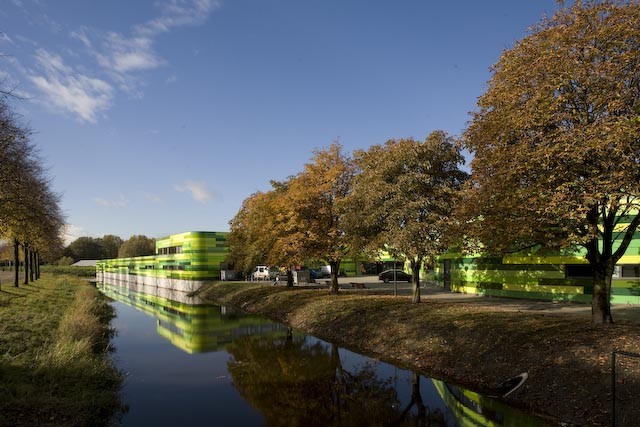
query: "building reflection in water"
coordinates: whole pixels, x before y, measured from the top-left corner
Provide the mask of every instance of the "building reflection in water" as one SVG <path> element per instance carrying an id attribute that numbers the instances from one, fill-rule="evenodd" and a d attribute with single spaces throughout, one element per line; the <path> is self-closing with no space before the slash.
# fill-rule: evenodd
<path id="1" fill-rule="evenodd" d="M 178 301 L 165 298 L 157 293 L 167 291 L 161 288 L 155 288 L 156 294 L 139 292 L 137 287 L 126 284 L 122 286 L 103 283 L 97 285 L 103 294 L 112 299 L 136 308 L 156 318 L 157 322 L 157 333 L 168 340 L 175 346 L 190 354 L 221 350 L 236 337 L 267 334 L 286 335 L 287 327 L 260 317 L 248 315 L 228 307 L 203 304 L 201 300 L 193 299 L 197 304 L 189 304 L 190 298 L 185 295 L 178 295 L 182 301 Z"/>
<path id="2" fill-rule="evenodd" d="M 97 285 L 104 295 L 155 317 L 157 334 L 188 354 L 223 351 L 229 354 L 226 368 L 238 393 L 254 408 L 261 412 L 267 425 L 296 426 L 336 425 L 353 426 L 368 425 L 423 426 L 542 426 L 542 421 L 509 407 L 498 401 L 442 381 L 421 376 L 337 347 L 338 346 L 292 330 L 286 326 L 257 316 L 249 315 L 229 307 L 208 305 L 183 293 L 125 282 L 116 285 L 103 283 Z"/>

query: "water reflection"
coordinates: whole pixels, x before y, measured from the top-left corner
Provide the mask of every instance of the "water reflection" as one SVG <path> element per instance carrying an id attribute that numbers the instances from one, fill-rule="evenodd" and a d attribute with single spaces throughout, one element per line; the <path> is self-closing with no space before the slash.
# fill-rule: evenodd
<path id="1" fill-rule="evenodd" d="M 230 344 L 226 349 L 233 357 L 228 366 L 236 387 L 243 397 L 254 407 L 260 410 L 265 417 L 267 425 L 277 426 L 332 425 L 361 426 L 384 425 L 449 425 L 441 408 L 431 408 L 423 403 L 420 393 L 419 376 L 413 374 L 414 384 L 410 402 L 403 405 L 393 378 L 380 376 L 375 363 L 362 363 L 349 369 L 344 366 L 337 346 L 289 333 L 286 338 L 270 340 L 259 337 L 245 337 Z"/>
<path id="2" fill-rule="evenodd" d="M 257 316 L 250 316 L 228 307 L 188 304 L 167 299 L 152 294 L 142 293 L 129 286 L 115 286 L 110 284 L 102 283 L 97 285 L 103 294 L 114 300 L 122 302 L 155 317 L 157 321 L 157 333 L 177 347 L 188 353 L 198 353 L 215 351 L 222 349 L 235 338 L 248 335 L 278 333 L 286 334 L 286 327 Z"/>
<path id="3" fill-rule="evenodd" d="M 131 410 L 121 418 L 124 425 L 156 424 L 160 425 L 215 422 L 219 425 L 317 426 L 337 425 L 344 426 L 537 426 L 543 423 L 497 401 L 440 381 L 430 379 L 360 355 L 262 318 L 219 306 L 187 304 L 140 292 L 131 287 L 102 284 L 98 286 L 105 295 L 127 305 L 117 304 L 118 318 L 113 322 L 119 333 L 114 340 L 117 350 L 117 363 L 128 375 L 122 394 Z M 150 333 L 154 325 L 157 333 Z M 148 314 L 140 316 L 136 311 Z"/>
<path id="4" fill-rule="evenodd" d="M 440 396 L 451 410 L 454 417 L 459 425 L 464 426 L 503 426 L 526 427 L 535 427 L 544 425 L 543 421 L 537 418 L 511 408 L 499 401 L 448 383 L 435 379 L 431 379 Z"/>

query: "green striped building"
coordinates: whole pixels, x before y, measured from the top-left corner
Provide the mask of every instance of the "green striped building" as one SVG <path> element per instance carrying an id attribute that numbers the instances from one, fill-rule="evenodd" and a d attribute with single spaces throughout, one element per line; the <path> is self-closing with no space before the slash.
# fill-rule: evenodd
<path id="1" fill-rule="evenodd" d="M 464 256 L 458 253 L 448 253 L 441 256 L 436 271 L 437 281 L 446 289 L 457 292 L 506 297 L 527 298 L 560 301 L 570 301 L 590 303 L 592 298 L 593 281 L 591 269 L 585 257 L 586 251 L 539 251 L 535 253 L 527 253 L 511 254 L 500 257 L 490 257 L 478 255 Z M 612 294 L 611 303 L 616 304 L 640 304 L 640 232 L 633 240 L 616 267 L 612 281 Z"/>
<path id="2" fill-rule="evenodd" d="M 99 261 L 96 266 L 98 279 L 112 283 L 116 281 L 135 282 L 147 285 L 176 289 L 187 292 L 193 291 L 200 287 L 203 281 L 220 279 L 221 270 L 225 268 L 225 258 L 229 250 L 227 239 L 228 232 L 211 232 L 193 231 L 173 235 L 156 240 L 156 255 L 127 258 L 119 258 Z"/>

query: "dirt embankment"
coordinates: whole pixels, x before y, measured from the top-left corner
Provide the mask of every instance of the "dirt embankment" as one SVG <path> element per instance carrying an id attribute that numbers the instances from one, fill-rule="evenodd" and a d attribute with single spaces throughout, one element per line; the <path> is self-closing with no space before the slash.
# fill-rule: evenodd
<path id="1" fill-rule="evenodd" d="M 418 305 L 412 304 L 408 298 L 397 298 L 360 291 L 329 295 L 326 290 L 275 287 L 262 285 L 224 282 L 212 284 L 201 291 L 200 296 L 215 302 L 229 304 L 288 324 L 307 333 L 351 349 L 433 377 L 444 379 L 478 391 L 489 390 L 504 379 L 524 371 L 529 372 L 529 380 L 505 401 L 509 404 L 548 418 L 576 425 L 611 425 L 611 354 L 614 349 L 640 354 L 640 326 L 630 324 L 593 326 L 585 316 L 528 313 L 502 309 L 500 304 L 478 304 L 471 301 L 450 302 L 428 301 Z M 628 383 L 640 384 L 640 365 L 626 372 Z"/>

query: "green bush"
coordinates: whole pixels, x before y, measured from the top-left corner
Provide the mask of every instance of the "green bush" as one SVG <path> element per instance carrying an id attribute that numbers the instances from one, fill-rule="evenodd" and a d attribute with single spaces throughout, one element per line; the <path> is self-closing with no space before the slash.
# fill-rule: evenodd
<path id="1" fill-rule="evenodd" d="M 96 273 L 96 267 L 85 267 L 63 266 L 59 266 L 47 265 L 40 268 L 42 272 L 50 273 L 54 275 L 67 275 L 81 277 L 95 277 Z"/>
<path id="2" fill-rule="evenodd" d="M 54 263 L 58 266 L 69 266 L 74 263 L 74 259 L 68 256 L 64 256 Z"/>

